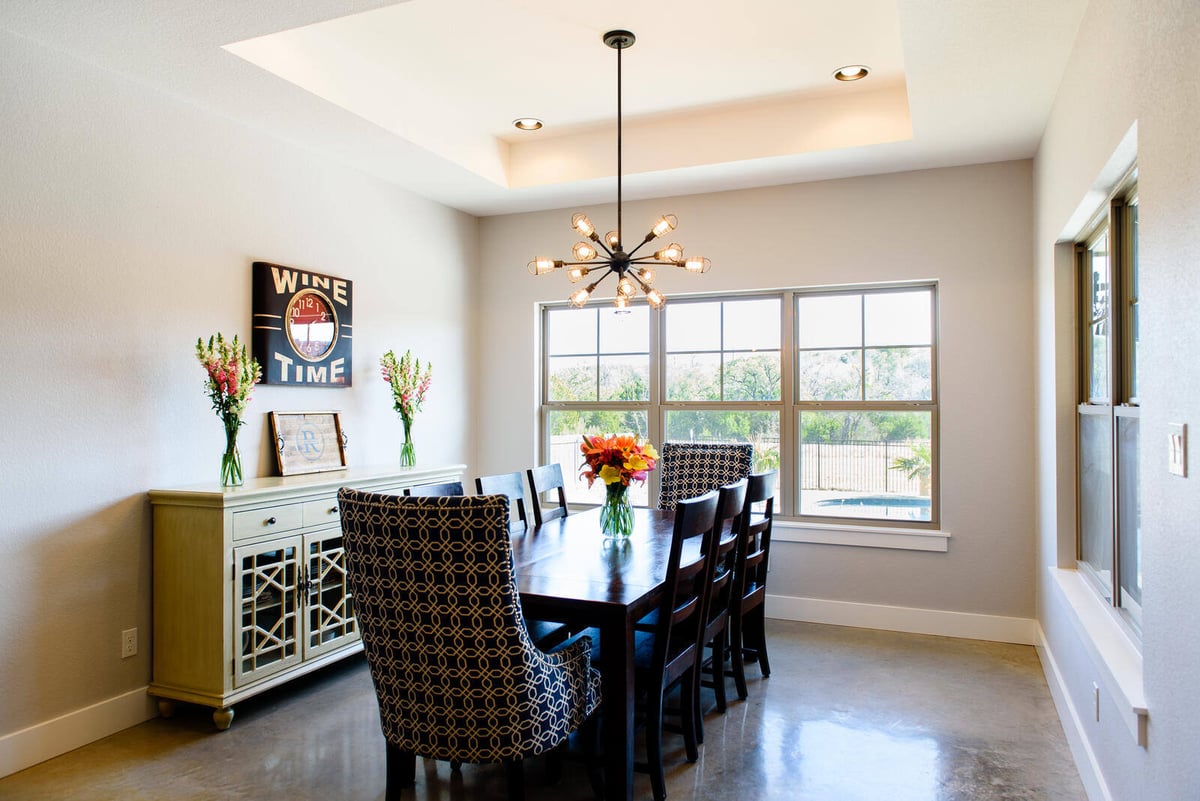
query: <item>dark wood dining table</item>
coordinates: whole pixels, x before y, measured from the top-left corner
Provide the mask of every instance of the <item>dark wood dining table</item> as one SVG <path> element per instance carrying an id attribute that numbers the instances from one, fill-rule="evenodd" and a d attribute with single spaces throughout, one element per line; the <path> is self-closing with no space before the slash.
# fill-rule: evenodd
<path id="1" fill-rule="evenodd" d="M 634 508 L 634 531 L 628 542 L 618 545 L 606 541 L 600 531 L 599 508 L 573 514 L 512 535 L 512 548 L 515 572 L 525 617 L 532 619 L 560 621 L 570 624 L 573 630 L 595 627 L 600 631 L 600 648 L 606 797 L 611 801 L 631 801 L 633 793 L 634 707 L 634 679 L 633 652 L 635 623 L 656 607 L 663 589 L 675 515 L 671 511 Z"/>

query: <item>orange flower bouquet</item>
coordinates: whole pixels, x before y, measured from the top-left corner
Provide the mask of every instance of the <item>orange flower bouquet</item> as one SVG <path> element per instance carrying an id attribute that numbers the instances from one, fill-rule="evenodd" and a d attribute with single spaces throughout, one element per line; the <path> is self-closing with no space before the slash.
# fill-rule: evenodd
<path id="1" fill-rule="evenodd" d="M 644 483 L 650 471 L 654 470 L 659 456 L 652 444 L 642 441 L 635 435 L 624 434 L 608 436 L 584 436 L 580 447 L 585 463 L 580 475 L 587 479 L 589 488 L 598 478 L 606 484 L 606 498 L 601 510 L 601 528 L 606 537 L 614 539 L 626 539 L 631 535 L 633 526 L 632 510 L 628 498 L 628 486 L 635 481 Z"/>

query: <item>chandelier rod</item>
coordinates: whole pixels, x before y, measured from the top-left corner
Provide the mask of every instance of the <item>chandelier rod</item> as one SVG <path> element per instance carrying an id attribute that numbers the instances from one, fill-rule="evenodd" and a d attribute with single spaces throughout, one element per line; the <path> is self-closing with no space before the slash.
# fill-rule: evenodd
<path id="1" fill-rule="evenodd" d="M 622 208 L 622 176 L 623 172 L 622 161 L 622 51 L 625 46 L 617 46 L 617 53 L 617 144 L 617 162 L 618 170 L 617 181 L 618 187 L 617 226 L 618 243 L 623 247 Z"/>

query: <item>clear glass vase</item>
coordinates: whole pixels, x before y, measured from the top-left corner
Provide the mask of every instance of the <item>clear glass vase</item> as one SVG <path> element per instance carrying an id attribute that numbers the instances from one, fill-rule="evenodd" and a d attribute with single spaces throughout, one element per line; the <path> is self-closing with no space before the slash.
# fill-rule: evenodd
<path id="1" fill-rule="evenodd" d="M 241 421 L 234 419 L 225 421 L 226 445 L 221 461 L 221 486 L 226 487 L 234 487 L 243 485 L 244 481 L 243 470 L 237 444 L 237 436 Z"/>
<path id="2" fill-rule="evenodd" d="M 400 467 L 411 467 L 415 466 L 415 451 L 411 436 L 412 419 L 407 417 L 402 417 L 404 432 L 404 440 L 400 454 Z"/>
<path id="3" fill-rule="evenodd" d="M 626 540 L 631 536 L 633 529 L 633 512 L 628 496 L 628 486 L 619 482 L 606 485 L 606 497 L 600 513 L 601 530 L 606 538 L 616 540 Z"/>

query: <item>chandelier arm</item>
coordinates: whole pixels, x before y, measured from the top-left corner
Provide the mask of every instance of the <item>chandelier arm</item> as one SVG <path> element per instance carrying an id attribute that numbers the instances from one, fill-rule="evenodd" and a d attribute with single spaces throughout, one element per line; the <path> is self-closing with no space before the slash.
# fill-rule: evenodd
<path id="1" fill-rule="evenodd" d="M 676 266 L 679 262 L 668 260 L 663 260 L 659 259 L 654 256 L 645 256 L 634 259 L 630 259 L 629 262 L 632 265 L 646 265 L 669 266 Z"/>
<path id="2" fill-rule="evenodd" d="M 631 259 L 645 244 L 653 240 L 655 238 L 652 236 L 647 236 L 642 242 L 630 251 L 628 255 Z M 647 258 L 646 256 L 641 258 Z"/>

